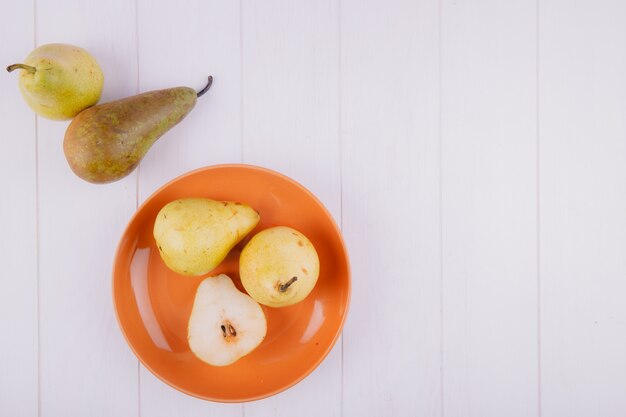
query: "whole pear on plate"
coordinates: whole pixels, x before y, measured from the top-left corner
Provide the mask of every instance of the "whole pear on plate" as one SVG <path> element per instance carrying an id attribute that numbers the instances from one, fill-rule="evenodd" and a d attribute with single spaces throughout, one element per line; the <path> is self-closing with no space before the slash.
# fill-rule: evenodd
<path id="1" fill-rule="evenodd" d="M 148 92 L 119 100 L 94 106 L 80 113 L 73 119 L 66 132 L 63 145 L 66 158 L 73 172 L 82 179 L 94 183 L 107 183 L 121 179 L 133 171 L 154 143 L 165 133 L 184 119 L 195 106 L 197 98 L 203 95 L 211 86 L 213 78 L 208 76 L 208 83 L 199 93 L 188 87 L 178 87 Z"/>
<path id="2" fill-rule="evenodd" d="M 217 276 L 204 279 L 198 287 L 188 325 L 188 341 L 191 351 L 201 360 L 213 366 L 223 366 L 231 364 L 252 351 L 264 340 L 267 330 L 267 325 L 265 316 L 260 305 L 247 295 L 239 291 L 227 275 L 222 274 Z"/>
<path id="3" fill-rule="evenodd" d="M 216 201 L 206 198 L 185 198 L 170 202 L 163 207 L 158 214 L 155 221 L 153 232 L 161 257 L 168 267 L 179 274 L 189 276 L 198 276 L 206 274 L 217 267 L 224 259 L 233 247 L 247 235 L 256 226 L 260 219 L 259 214 L 249 206 L 240 203 Z"/>
<path id="4" fill-rule="evenodd" d="M 103 87 L 104 77 L 101 69 L 94 57 L 85 50 L 76 46 L 64 44 L 45 44 L 32 51 L 22 63 L 14 64 L 7 67 L 8 71 L 20 70 L 19 79 L 19 86 L 24 99 L 29 106 L 38 114 L 43 117 L 54 120 L 65 120 L 70 119 L 83 110 L 96 104 L 100 98 Z"/>
<path id="5" fill-rule="evenodd" d="M 244 248 L 240 257 L 240 277 L 243 285 L 250 296 L 257 302 L 272 307 L 284 307 L 300 302 L 312 291 L 318 279 L 320 267 L 318 255 L 313 245 L 305 235 L 290 227 L 280 226 L 263 230 L 253 237 Z"/>

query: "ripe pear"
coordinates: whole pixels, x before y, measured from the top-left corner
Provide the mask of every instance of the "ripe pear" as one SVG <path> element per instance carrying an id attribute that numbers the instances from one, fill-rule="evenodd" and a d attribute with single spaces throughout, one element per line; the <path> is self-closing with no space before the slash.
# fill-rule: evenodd
<path id="1" fill-rule="evenodd" d="M 222 274 L 215 277 L 210 277 L 203 280 L 197 290 L 193 307 L 188 326 L 188 341 L 191 351 L 201 360 L 212 366 L 223 366 L 231 364 L 251 352 L 264 340 L 267 330 L 267 324 L 265 316 L 260 305 L 247 295 L 239 291 L 227 275 Z"/>
<path id="2" fill-rule="evenodd" d="M 194 107 L 197 99 L 210 89 L 213 77 L 209 77 L 207 86 L 199 92 L 187 87 L 179 87 L 149 92 L 92 107 L 78 114 L 69 125 L 64 138 L 64 153 L 73 172 L 81 178 L 92 183 L 107 183 L 121 179 L 133 171 L 150 148 L 161 136 L 181 121 Z"/>
<path id="3" fill-rule="evenodd" d="M 243 285 L 250 296 L 257 302 L 272 307 L 284 307 L 300 302 L 312 291 L 318 279 L 320 267 L 318 255 L 312 243 L 301 232 L 289 227 L 280 226 L 263 230 L 254 236 L 244 248 L 240 256 L 240 277 Z"/>
<path id="4" fill-rule="evenodd" d="M 30 53 L 23 63 L 15 64 L 6 67 L 9 72 L 20 69 L 19 86 L 24 99 L 31 109 L 41 116 L 53 120 L 65 120 L 70 119 L 84 109 L 96 104 L 100 98 L 103 87 L 104 77 L 101 69 L 94 57 L 85 50 L 76 46 L 64 44 L 47 44 L 37 48 Z"/>
<path id="5" fill-rule="evenodd" d="M 161 257 L 168 267 L 179 274 L 189 276 L 198 276 L 206 274 L 217 267 L 224 259 L 233 247 L 247 235 L 256 226 L 260 219 L 259 214 L 249 206 L 240 203 L 215 201 L 207 198 L 186 198 L 173 201 L 165 205 L 159 212 L 155 221 L 153 232 Z"/>

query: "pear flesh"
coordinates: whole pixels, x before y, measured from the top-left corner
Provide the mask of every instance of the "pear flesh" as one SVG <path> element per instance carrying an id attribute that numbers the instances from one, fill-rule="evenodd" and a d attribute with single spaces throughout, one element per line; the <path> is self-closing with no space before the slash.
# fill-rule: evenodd
<path id="1" fill-rule="evenodd" d="M 233 247 L 245 237 L 256 226 L 260 219 L 259 214 L 249 206 L 240 203 L 217 201 L 205 198 L 186 198 L 173 201 L 165 205 L 159 212 L 155 221 L 153 232 L 161 257 L 168 267 L 179 274 L 189 276 L 198 276 L 206 274 L 217 267 L 224 259 Z"/>
<path id="2" fill-rule="evenodd" d="M 210 277 L 203 280 L 197 290 L 193 307 L 188 326 L 188 340 L 189 346 L 194 355 L 207 364 L 215 366 L 225 366 L 233 363 L 251 352 L 264 340 L 267 330 L 267 324 L 265 316 L 260 305 L 247 295 L 239 291 L 227 275 L 222 274 L 215 277 Z"/>
<path id="3" fill-rule="evenodd" d="M 282 307 L 292 305 L 301 301 L 312 291 L 319 277 L 320 264 L 317 253 L 313 245 L 305 235 L 290 227 L 279 226 L 263 230 L 254 236 L 248 243 L 243 250 L 240 257 L 240 272 L 241 282 L 250 296 L 256 301 L 269 307 Z"/>
<path id="4" fill-rule="evenodd" d="M 73 172 L 82 179 L 94 183 L 106 183 L 118 180 L 130 174 L 136 167 L 154 143 L 165 133 L 185 118 L 195 105 L 197 98 L 210 88 L 213 78 L 209 76 L 209 84 L 199 93 L 188 87 L 179 87 L 149 92 L 92 107 L 80 113 L 73 119 L 66 132 L 63 145 L 66 158 Z"/>
<path id="5" fill-rule="evenodd" d="M 64 44 L 46 44 L 37 48 L 30 53 L 23 63 L 10 65 L 7 69 L 9 72 L 20 69 L 19 86 L 23 97 L 27 104 L 40 116 L 54 120 L 65 120 L 70 119 L 83 110 L 96 104 L 100 98 L 103 87 L 104 79 L 103 73 L 95 58 L 85 50 L 76 46 Z"/>

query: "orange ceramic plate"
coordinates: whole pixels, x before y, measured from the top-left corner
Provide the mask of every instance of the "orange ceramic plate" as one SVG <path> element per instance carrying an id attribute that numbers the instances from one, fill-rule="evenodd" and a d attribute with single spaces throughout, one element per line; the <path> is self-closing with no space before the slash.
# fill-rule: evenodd
<path id="1" fill-rule="evenodd" d="M 314 196 L 302 186 L 287 177 L 263 168 L 244 165 L 222 165 L 204 168 L 186 174 L 172 181 L 157 191 L 141 206 L 128 225 L 120 242 L 113 268 L 113 295 L 118 321 L 128 343 L 143 365 L 164 382 L 183 392 L 203 399 L 226 402 L 250 401 L 273 395 L 294 385 L 310 373 L 327 355 L 339 337 L 346 316 L 350 294 L 350 274 L 347 253 L 340 233 L 330 214 Z M 187 343 L 187 325 L 197 287 L 204 277 L 224 273 L 228 274 L 242 290 L 238 274 L 238 259 L 242 248 L 252 235 L 261 230 L 276 225 L 291 226 L 301 231 L 312 241 L 319 255 L 321 270 L 316 287 L 305 300 L 293 306 L 282 308 L 263 307 L 268 323 L 267 337 L 252 353 L 227 367 L 215 367 L 205 364 L 192 354 Z M 248 204 L 260 213 L 261 221 L 255 230 L 229 254 L 225 261 L 215 270 L 203 277 L 183 277 L 169 270 L 161 260 L 152 235 L 156 214 L 167 202 L 184 197 L 205 197 L 217 200 L 236 201 Z"/>

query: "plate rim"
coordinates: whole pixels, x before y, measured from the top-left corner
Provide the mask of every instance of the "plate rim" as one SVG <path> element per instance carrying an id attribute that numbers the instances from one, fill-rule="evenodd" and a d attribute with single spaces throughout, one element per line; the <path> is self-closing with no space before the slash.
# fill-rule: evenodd
<path id="1" fill-rule="evenodd" d="M 188 171 L 171 179 L 151 193 L 136 209 L 128 221 L 119 239 L 113 258 L 111 277 L 111 293 L 116 321 L 127 345 L 138 360 L 151 374 L 170 387 L 185 394 L 202 400 L 220 403 L 240 403 L 251 402 L 274 396 L 291 388 L 310 375 L 324 361 L 335 345 L 341 335 L 349 313 L 352 290 L 352 274 L 348 249 L 341 230 L 332 214 L 317 196 L 311 192 L 308 188 L 286 175 L 271 169 L 256 165 L 239 163 L 208 165 Z M 347 287 L 344 313 L 341 318 L 338 328 L 331 342 L 317 360 L 297 378 L 282 387 L 260 395 L 237 399 L 227 399 L 203 396 L 176 385 L 158 374 L 139 354 L 131 342 L 121 322 L 115 294 L 116 270 L 124 239 L 139 214 L 144 208 L 155 196 L 174 183 L 187 177 L 206 171 L 223 168 L 248 169 L 254 171 L 261 171 L 278 177 L 291 183 L 306 193 L 312 200 L 316 202 L 329 219 L 338 237 L 345 255 L 347 275 Z"/>

